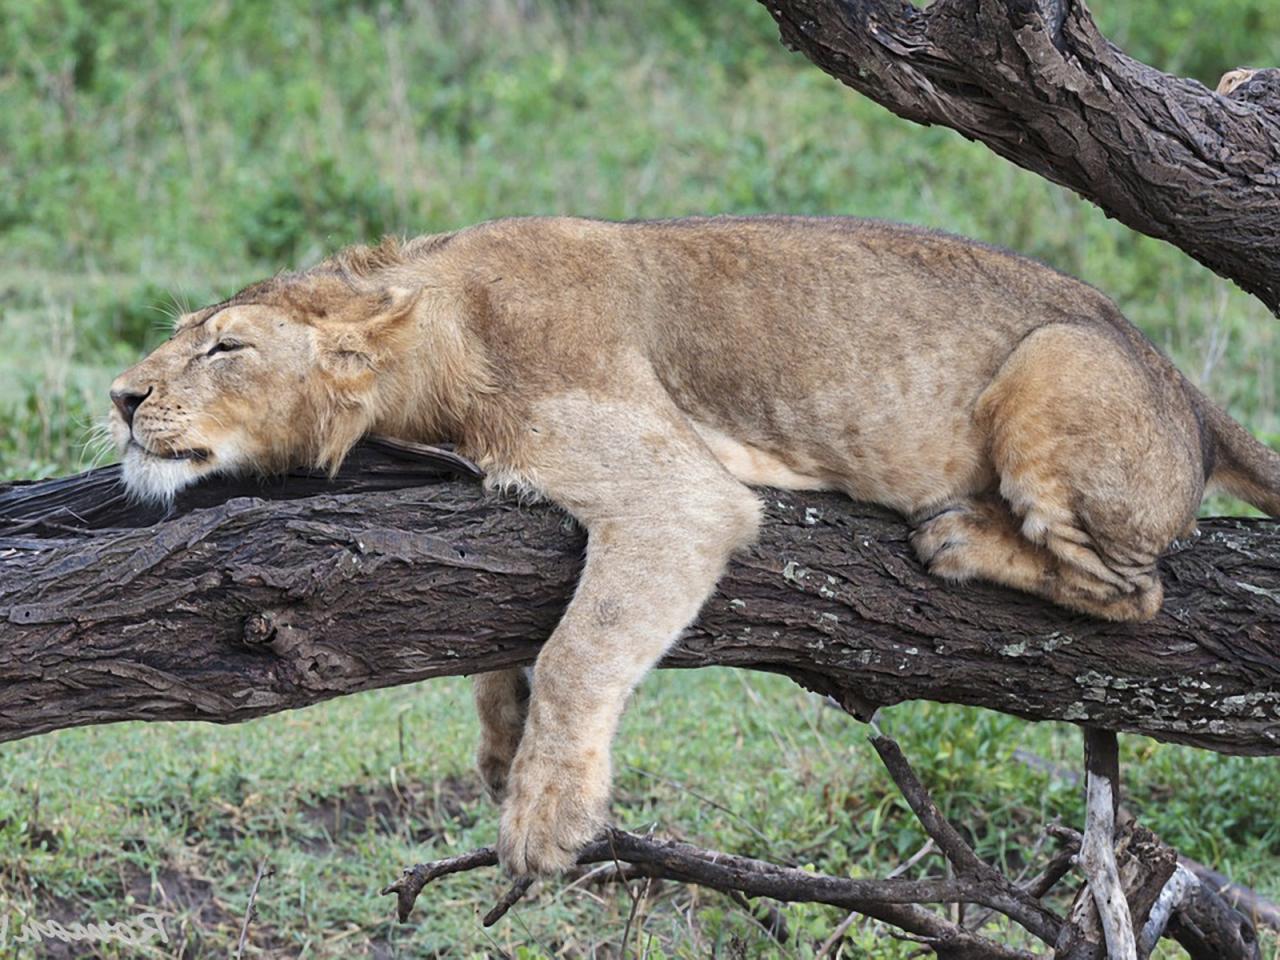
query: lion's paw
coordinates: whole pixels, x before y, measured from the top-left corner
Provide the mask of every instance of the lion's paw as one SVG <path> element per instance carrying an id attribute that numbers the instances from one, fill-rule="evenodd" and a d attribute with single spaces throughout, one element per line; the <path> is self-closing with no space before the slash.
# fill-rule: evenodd
<path id="1" fill-rule="evenodd" d="M 482 723 L 480 741 L 476 755 L 476 766 L 488 794 L 495 803 L 502 803 L 506 797 L 512 770 L 522 737 L 522 727 L 512 723 Z"/>
<path id="2" fill-rule="evenodd" d="M 484 741 L 477 752 L 476 767 L 488 795 L 496 803 L 502 803 L 506 797 L 509 777 L 515 753 L 514 749 L 504 749 L 499 745 Z"/>
<path id="3" fill-rule="evenodd" d="M 911 542 L 920 560 L 935 575 L 957 579 L 963 578 L 967 572 L 964 564 L 959 561 L 970 541 L 976 527 L 974 513 L 964 505 L 954 505 L 920 523 L 911 534 Z"/>
<path id="4" fill-rule="evenodd" d="M 509 874 L 516 876 L 551 874 L 573 865 L 581 849 L 600 834 L 607 824 L 608 769 L 587 763 L 539 761 L 530 763 L 523 755 L 517 761 L 510 780 L 508 795 L 503 805 L 497 849 L 500 863 Z"/>

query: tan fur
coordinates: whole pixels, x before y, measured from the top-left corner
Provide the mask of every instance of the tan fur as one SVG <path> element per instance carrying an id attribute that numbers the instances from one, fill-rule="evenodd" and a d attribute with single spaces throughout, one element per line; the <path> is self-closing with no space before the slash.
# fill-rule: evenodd
<path id="1" fill-rule="evenodd" d="M 476 695 L 483 731 L 478 763 L 491 793 L 503 799 L 500 858 L 515 874 L 563 868 L 606 821 L 611 739 L 629 691 L 696 615 L 734 550 L 754 537 L 760 507 L 745 484 L 835 489 L 896 508 L 914 521 L 916 550 L 934 572 L 956 581 L 978 577 L 1039 594 L 1073 609 L 1121 621 L 1151 617 L 1162 602 L 1155 560 L 1193 521 L 1208 478 L 1276 513 L 1280 508 L 1280 460 L 1201 395 L 1094 289 L 1033 262 L 968 241 L 904 227 L 847 219 L 724 218 L 626 224 L 567 219 L 500 220 L 453 234 L 345 251 L 309 271 L 275 277 L 181 320 L 173 339 L 115 382 L 118 405 L 133 412 L 132 431 L 118 413 L 114 425 L 134 492 L 164 498 L 203 474 L 224 470 L 276 470 L 299 462 L 335 467 L 358 437 L 372 431 L 420 441 L 452 440 L 489 471 L 491 485 L 555 501 L 588 527 L 590 543 L 579 589 L 536 663 L 530 693 L 521 673 L 508 671 L 477 679 Z M 208 354 L 221 338 L 249 346 Z"/>

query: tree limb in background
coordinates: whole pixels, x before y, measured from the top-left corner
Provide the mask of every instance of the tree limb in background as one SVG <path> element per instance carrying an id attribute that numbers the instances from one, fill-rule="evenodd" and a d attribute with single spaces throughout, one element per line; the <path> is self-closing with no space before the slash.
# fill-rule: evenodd
<path id="1" fill-rule="evenodd" d="M 1082 0 L 936 0 L 921 10 L 905 0 L 761 0 L 778 22 L 784 42 L 836 78 L 908 120 L 950 127 L 1020 166 L 1071 189 L 1133 229 L 1171 243 L 1280 312 L 1280 118 L 1274 70 L 1223 81 L 1224 96 L 1195 81 L 1171 76 L 1130 58 L 1101 34 Z"/>

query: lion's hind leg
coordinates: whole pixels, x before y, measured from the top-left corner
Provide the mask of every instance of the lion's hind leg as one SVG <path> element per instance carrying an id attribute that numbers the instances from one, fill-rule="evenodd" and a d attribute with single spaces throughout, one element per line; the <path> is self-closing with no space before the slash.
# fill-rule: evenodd
<path id="1" fill-rule="evenodd" d="M 1107 619 L 1129 621 L 1150 619 L 1159 611 L 1164 594 L 1155 565 L 1160 554 L 1192 522 L 1203 492 L 1203 472 L 1193 412 L 1179 383 L 1163 377 L 1138 350 L 1107 329 L 1080 324 L 1055 324 L 1038 329 L 1018 346 L 979 400 L 976 416 L 987 426 L 992 464 L 999 478 L 999 494 L 1016 524 L 1016 535 L 1029 545 L 1018 570 L 1028 569 L 1028 559 L 1036 556 L 1044 562 L 1041 580 L 1031 589 L 1061 605 Z M 1019 587 L 1018 579 L 987 572 L 974 574 Z M 1006 542 L 1010 535 L 1007 520 L 999 534 Z"/>
<path id="2" fill-rule="evenodd" d="M 940 510 L 917 519 L 911 542 L 921 560 L 933 575 L 953 581 L 984 580 L 1042 596 L 1065 607 L 1113 620 L 1146 620 L 1160 608 L 1161 586 L 1151 563 L 1109 565 L 1103 560 L 1090 540 L 1077 529 L 1058 526 L 1038 544 L 1023 534 L 1024 524 L 1001 497 L 991 494 L 955 500 Z"/>

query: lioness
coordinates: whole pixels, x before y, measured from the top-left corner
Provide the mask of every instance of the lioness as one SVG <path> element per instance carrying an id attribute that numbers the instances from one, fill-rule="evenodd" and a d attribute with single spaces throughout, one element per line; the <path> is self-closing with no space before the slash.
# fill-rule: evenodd
<path id="1" fill-rule="evenodd" d="M 1077 611 L 1117 620 L 1149 619 L 1162 605 L 1156 558 L 1194 519 L 1208 482 L 1280 515 L 1280 459 L 1194 388 L 1100 292 L 1039 264 L 977 243 L 913 228 L 857 220 L 768 217 L 613 223 L 563 218 L 500 220 L 449 234 L 348 249 L 304 272 L 282 274 L 181 318 L 171 339 L 113 383 L 113 427 L 128 486 L 137 496 L 164 499 L 201 477 L 227 471 L 277 471 L 304 463 L 333 469 L 360 437 L 370 431 L 410 440 L 450 440 L 488 471 L 489 483 L 534 492 L 562 506 L 589 530 L 588 554 L 578 591 L 537 660 L 530 692 L 520 670 L 479 676 L 474 686 L 483 728 L 478 764 L 491 794 L 502 800 L 499 857 L 515 875 L 563 869 L 606 822 L 612 736 L 629 692 L 699 611 L 732 554 L 756 532 L 760 505 L 748 485 L 837 490 L 894 508 L 914 523 L 914 546 L 929 569 L 953 581 L 980 578 L 1036 593 Z"/>

